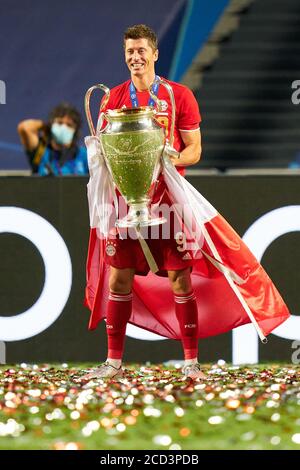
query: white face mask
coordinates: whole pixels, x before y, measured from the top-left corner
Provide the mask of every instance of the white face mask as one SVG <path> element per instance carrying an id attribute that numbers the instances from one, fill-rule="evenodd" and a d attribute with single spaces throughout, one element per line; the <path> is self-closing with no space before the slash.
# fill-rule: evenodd
<path id="1" fill-rule="evenodd" d="M 53 137 L 57 144 L 62 145 L 68 145 L 72 142 L 74 135 L 75 131 L 76 130 L 71 128 L 65 124 L 53 123 L 51 127 L 51 133 Z"/>

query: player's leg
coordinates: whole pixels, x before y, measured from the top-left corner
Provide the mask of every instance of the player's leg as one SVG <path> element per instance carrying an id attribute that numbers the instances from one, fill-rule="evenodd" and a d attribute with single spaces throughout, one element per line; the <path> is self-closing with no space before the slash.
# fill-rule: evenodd
<path id="1" fill-rule="evenodd" d="M 174 295 L 175 303 L 175 313 L 180 327 L 182 344 L 184 352 L 185 363 L 183 369 L 183 373 L 187 376 L 193 379 L 198 378 L 204 379 L 205 375 L 201 371 L 198 362 L 198 313 L 197 304 L 191 281 L 190 268 L 173 271 L 168 271 L 168 275 Z"/>
<path id="2" fill-rule="evenodd" d="M 129 319 L 131 315 L 132 307 L 132 286 L 135 270 L 131 268 L 118 269 L 120 268 L 110 267 L 109 290 L 110 288 L 109 299 L 107 309 L 106 324 L 108 343 L 108 352 L 107 361 L 114 366 L 120 368 L 122 359 L 124 347 L 126 328 Z"/>
<path id="3" fill-rule="evenodd" d="M 132 305 L 132 293 L 131 293 L 135 270 L 130 268 L 121 269 L 110 266 L 109 290 L 110 289 L 106 318 L 106 325 L 108 348 L 107 358 L 106 362 L 83 377 L 85 379 L 90 379 L 94 377 L 103 378 L 117 378 L 123 375 L 123 371 L 121 366 L 126 332 L 126 326 L 131 315 Z"/>

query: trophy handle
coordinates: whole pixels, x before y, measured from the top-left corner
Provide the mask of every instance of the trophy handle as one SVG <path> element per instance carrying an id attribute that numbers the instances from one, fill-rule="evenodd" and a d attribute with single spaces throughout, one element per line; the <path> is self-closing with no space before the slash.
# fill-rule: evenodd
<path id="1" fill-rule="evenodd" d="M 96 131 L 93 123 L 90 108 L 90 99 L 92 92 L 96 89 L 100 89 L 104 91 L 105 93 L 105 97 L 100 109 L 100 119 L 102 114 L 101 112 L 102 110 L 106 105 L 109 99 L 110 95 L 110 89 L 104 85 L 102 84 L 98 84 L 93 86 L 88 89 L 85 95 L 84 106 L 85 104 L 85 111 L 91 135 L 95 136 L 96 135 Z"/>
<path id="2" fill-rule="evenodd" d="M 168 92 L 170 99 L 172 107 L 171 122 L 171 126 L 169 139 L 170 146 L 173 146 L 174 138 L 175 117 L 176 113 L 176 105 L 173 91 L 171 86 L 166 81 L 159 77 L 158 78 L 158 82 L 166 88 Z M 161 100 L 159 100 L 155 94 L 153 94 L 151 89 L 150 87 L 149 92 L 152 98 L 158 106 L 158 110 L 161 110 Z"/>

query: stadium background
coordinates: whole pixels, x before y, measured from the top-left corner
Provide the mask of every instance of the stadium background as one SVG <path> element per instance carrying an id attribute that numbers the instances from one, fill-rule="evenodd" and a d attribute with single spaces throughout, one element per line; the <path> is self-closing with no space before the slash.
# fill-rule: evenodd
<path id="1" fill-rule="evenodd" d="M 130 24 L 145 22 L 157 31 L 160 41 L 160 58 L 157 71 L 160 75 L 188 84 L 194 91 L 202 111 L 203 158 L 197 166 L 189 171 L 188 178 L 227 219 L 241 235 L 263 214 L 280 207 L 300 205 L 298 170 L 286 169 L 300 150 L 299 108 L 291 102 L 292 82 L 300 77 L 297 57 L 300 47 L 299 27 L 300 7 L 296 0 L 223 1 L 214 2 L 179 0 L 169 0 L 149 2 L 113 0 L 109 2 L 68 0 L 43 3 L 33 0 L 23 2 L 2 0 L 0 18 L 0 79 L 6 84 L 6 95 L 0 106 L 0 206 L 21 207 L 35 212 L 51 223 L 63 237 L 71 256 L 73 276 L 70 296 L 60 316 L 48 329 L 33 337 L 6 343 L 6 362 L 37 361 L 94 361 L 104 358 L 106 346 L 103 323 L 94 333 L 87 332 L 88 311 L 82 306 L 84 286 L 84 267 L 88 237 L 88 218 L 86 196 L 86 178 L 42 179 L 28 176 L 29 169 L 16 132 L 18 122 L 29 117 L 46 118 L 49 110 L 60 100 L 69 100 L 83 112 L 83 99 L 86 89 L 94 83 L 102 82 L 111 87 L 127 78 L 127 71 L 123 61 L 122 32 Z M 0 230 L 0 315 L 4 318 L 19 314 L 29 308 L 38 298 L 44 283 L 44 265 L 37 249 L 29 240 L 19 235 Z M 297 277 L 299 233 L 294 231 L 275 240 L 264 255 L 262 262 L 296 316 L 300 300 Z M 126 361 L 166 361 L 181 358 L 181 347 L 177 342 L 167 341 L 150 342 L 127 338 Z M 201 361 L 212 361 L 221 358 L 232 360 L 232 334 L 228 334 L 204 340 L 201 345 Z M 291 340 L 272 335 L 268 344 L 260 347 L 259 359 L 290 361 L 292 353 Z M 299 339 L 299 331 L 295 331 L 295 339 Z M 89 133 L 85 124 L 83 135 Z"/>

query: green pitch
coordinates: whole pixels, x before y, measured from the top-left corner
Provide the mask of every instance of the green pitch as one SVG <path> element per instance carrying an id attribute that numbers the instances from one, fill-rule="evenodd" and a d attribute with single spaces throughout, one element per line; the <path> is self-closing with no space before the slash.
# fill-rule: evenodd
<path id="1" fill-rule="evenodd" d="M 10 365 L 0 366 L 0 449 L 145 449 L 179 449 L 300 449 L 300 367 L 293 365 L 266 365 L 237 367 L 219 362 L 218 364 L 202 366 L 208 377 L 205 383 L 188 380 L 182 377 L 179 368 L 156 365 L 127 365 L 127 375 L 121 382 L 96 380 L 80 385 L 77 378 L 88 365 Z"/>

